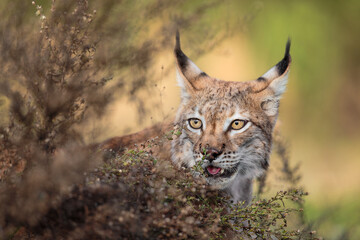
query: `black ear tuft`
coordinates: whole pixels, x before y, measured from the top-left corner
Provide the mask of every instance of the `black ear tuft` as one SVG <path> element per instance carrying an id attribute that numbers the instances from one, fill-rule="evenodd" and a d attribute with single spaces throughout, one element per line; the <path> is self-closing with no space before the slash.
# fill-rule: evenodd
<path id="1" fill-rule="evenodd" d="M 179 30 L 177 30 L 176 33 L 176 42 L 174 50 L 175 55 L 178 63 L 182 71 L 184 71 L 188 63 L 188 59 L 186 55 L 182 52 L 180 44 L 180 37 Z"/>
<path id="2" fill-rule="evenodd" d="M 287 42 L 286 47 L 284 58 L 276 65 L 279 75 L 281 75 L 285 72 L 288 67 L 288 66 L 291 61 L 290 50 L 291 42 L 290 37 Z"/>
<path id="3" fill-rule="evenodd" d="M 181 50 L 180 41 L 180 34 L 178 28 L 176 31 L 176 39 L 175 50 L 174 48 L 175 51 L 180 50 Z"/>
<path id="4" fill-rule="evenodd" d="M 290 57 L 290 53 L 291 41 L 290 37 L 289 37 L 286 44 L 286 49 L 284 57 Z"/>

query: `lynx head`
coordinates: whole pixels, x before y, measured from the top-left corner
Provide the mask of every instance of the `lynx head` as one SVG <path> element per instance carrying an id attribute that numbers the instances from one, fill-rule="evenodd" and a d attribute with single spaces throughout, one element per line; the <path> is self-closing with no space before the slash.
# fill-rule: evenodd
<path id="1" fill-rule="evenodd" d="M 267 72 L 256 80 L 245 82 L 232 82 L 219 80 L 211 77 L 197 67 L 181 50 L 178 32 L 176 38 L 175 54 L 177 62 L 177 79 L 181 89 L 181 103 L 174 123 L 182 128 L 182 134 L 172 142 L 172 159 L 175 164 L 191 167 L 199 162 L 204 170 L 207 181 L 213 188 L 222 189 L 229 187 L 237 177 L 251 179 L 263 173 L 268 168 L 272 139 L 272 133 L 278 114 L 280 96 L 285 90 L 291 59 L 289 52 L 290 48 L 290 41 L 287 42 L 284 58 Z"/>

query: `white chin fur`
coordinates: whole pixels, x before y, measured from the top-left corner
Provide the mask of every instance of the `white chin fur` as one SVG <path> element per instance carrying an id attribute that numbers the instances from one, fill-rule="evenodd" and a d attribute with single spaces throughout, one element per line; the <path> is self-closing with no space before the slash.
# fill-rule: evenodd
<path id="1" fill-rule="evenodd" d="M 210 188 L 216 190 L 222 190 L 228 188 L 232 183 L 235 180 L 237 173 L 235 173 L 229 178 L 224 178 L 226 179 L 220 178 L 208 178 L 206 179 L 208 184 L 209 184 Z"/>

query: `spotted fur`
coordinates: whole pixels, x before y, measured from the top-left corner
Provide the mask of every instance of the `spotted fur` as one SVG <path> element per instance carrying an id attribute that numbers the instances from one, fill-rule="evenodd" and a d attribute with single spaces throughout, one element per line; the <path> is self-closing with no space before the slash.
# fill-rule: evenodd
<path id="1" fill-rule="evenodd" d="M 165 122 L 135 134 L 110 139 L 101 144 L 102 149 L 110 149 L 118 151 L 126 147 L 133 147 L 137 143 L 143 142 L 147 139 L 166 132 L 174 125 L 181 130 L 181 134 L 172 141 L 171 146 L 171 158 L 174 164 L 178 166 L 192 167 L 199 162 L 206 172 L 209 167 L 220 169 L 224 173 L 207 174 L 207 182 L 212 188 L 224 190 L 230 194 L 234 202 L 243 201 L 248 203 L 251 199 L 252 185 L 253 179 L 261 175 L 268 167 L 272 141 L 272 132 L 278 116 L 279 102 L 281 96 L 285 90 L 291 61 L 290 52 L 290 40 L 287 44 L 284 58 L 270 70 L 254 81 L 242 82 L 232 82 L 219 80 L 209 76 L 197 67 L 181 50 L 179 33 L 177 33 L 174 53 L 176 58 L 177 78 L 181 91 L 181 102 L 174 123 Z M 166 145 L 153 150 L 154 154 L 166 159 L 170 157 L 166 154 L 170 152 L 170 146 Z M 246 123 L 243 128 L 236 130 L 231 129 L 231 123 L 238 119 Z M 199 129 L 195 129 L 190 126 L 189 119 L 200 119 L 203 126 Z"/>
<path id="2" fill-rule="evenodd" d="M 249 202 L 251 198 L 252 184 L 253 178 L 260 176 L 268 167 L 272 141 L 272 133 L 278 114 L 280 96 L 285 90 L 291 60 L 290 53 L 290 41 L 288 41 L 284 58 L 264 75 L 253 81 L 245 82 L 231 82 L 219 80 L 209 76 L 199 69 L 181 50 L 179 33 L 176 37 L 175 55 L 177 60 L 177 79 L 181 88 L 182 98 L 174 123 L 182 129 L 182 134 L 172 142 L 172 161 L 177 165 L 191 167 L 200 162 L 205 171 L 209 166 L 224 169 L 224 174 L 208 175 L 207 180 L 209 185 L 217 189 L 224 189 L 230 193 L 234 201 L 244 201 Z M 238 119 L 247 121 L 243 131 L 231 129 L 230 125 L 232 121 Z M 195 118 L 201 120 L 203 125 L 201 129 L 192 129 L 188 121 Z M 206 152 L 213 149 L 217 152 L 216 158 L 209 161 Z"/>

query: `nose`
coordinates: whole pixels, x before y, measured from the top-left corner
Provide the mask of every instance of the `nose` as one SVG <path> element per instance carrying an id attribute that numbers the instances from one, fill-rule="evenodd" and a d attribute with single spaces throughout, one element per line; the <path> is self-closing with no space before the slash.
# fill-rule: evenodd
<path id="1" fill-rule="evenodd" d="M 217 158 L 222 152 L 221 150 L 218 150 L 214 148 L 209 148 L 207 149 L 206 150 L 206 154 L 205 159 L 209 160 L 211 162 Z"/>

